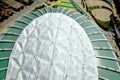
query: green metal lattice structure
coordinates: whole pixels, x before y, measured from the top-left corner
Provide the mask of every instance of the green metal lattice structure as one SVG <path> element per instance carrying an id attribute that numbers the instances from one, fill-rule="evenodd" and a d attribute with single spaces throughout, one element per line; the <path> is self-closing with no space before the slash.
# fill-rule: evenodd
<path id="1" fill-rule="evenodd" d="M 10 55 L 13 47 L 17 39 L 21 33 L 24 28 L 32 21 L 36 18 L 43 15 L 47 13 L 61 13 L 74 19 L 78 23 L 80 24 L 85 31 L 86 32 L 88 36 L 91 41 L 94 48 L 94 50 L 97 56 L 95 57 L 99 60 L 95 62 L 98 62 L 99 80 L 120 80 L 120 74 L 119 63 L 117 62 L 120 62 L 119 59 L 118 61 L 113 48 L 112 48 L 109 42 L 104 35 L 105 34 L 101 32 L 96 24 L 95 25 L 92 21 L 88 20 L 86 16 L 74 11 L 66 9 L 67 8 L 44 8 L 42 9 L 37 10 L 34 12 L 32 12 L 24 16 L 19 20 L 14 23 L 7 31 L 0 36 L 0 80 L 4 80 L 6 76 L 7 69 Z"/>

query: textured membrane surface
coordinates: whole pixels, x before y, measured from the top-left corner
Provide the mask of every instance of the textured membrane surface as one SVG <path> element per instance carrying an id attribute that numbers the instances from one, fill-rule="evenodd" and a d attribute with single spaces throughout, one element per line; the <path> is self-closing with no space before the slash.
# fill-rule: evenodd
<path id="1" fill-rule="evenodd" d="M 83 29 L 76 21 L 71 18 L 64 15 L 65 14 L 57 13 L 48 13 L 44 15 L 33 20 L 23 31 L 18 38 L 15 44 L 10 57 L 6 80 L 90 80 L 88 79 L 94 80 L 98 80 L 98 74 L 96 60 L 94 51 L 90 41 L 87 35 Z"/>

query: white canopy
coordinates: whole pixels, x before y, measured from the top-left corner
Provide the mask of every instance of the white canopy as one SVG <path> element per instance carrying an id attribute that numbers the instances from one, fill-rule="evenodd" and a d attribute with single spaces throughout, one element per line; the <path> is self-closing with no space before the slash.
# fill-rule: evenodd
<path id="1" fill-rule="evenodd" d="M 38 18 L 37 18 L 30 23 L 22 32 L 18 38 L 15 44 L 10 57 L 7 74 L 6 79 L 7 80 L 98 80 L 98 74 L 96 60 L 92 45 L 85 31 L 84 30 L 76 21 L 69 17 L 61 13 L 48 13 Z"/>

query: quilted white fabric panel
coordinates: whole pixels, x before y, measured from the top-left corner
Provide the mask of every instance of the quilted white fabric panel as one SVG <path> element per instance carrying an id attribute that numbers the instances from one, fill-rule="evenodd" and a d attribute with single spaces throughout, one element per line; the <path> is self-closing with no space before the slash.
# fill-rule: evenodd
<path id="1" fill-rule="evenodd" d="M 84 30 L 76 21 L 69 17 L 61 13 L 47 13 L 42 16 L 35 19 L 24 29 L 18 38 L 15 44 L 10 57 L 6 80 L 98 80 L 98 76 L 97 65 L 94 51 L 91 43 L 87 35 Z"/>

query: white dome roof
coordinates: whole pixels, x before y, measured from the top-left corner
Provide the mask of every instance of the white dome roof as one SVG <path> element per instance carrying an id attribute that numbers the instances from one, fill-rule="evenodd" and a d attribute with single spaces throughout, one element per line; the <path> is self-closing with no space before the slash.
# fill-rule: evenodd
<path id="1" fill-rule="evenodd" d="M 61 13 L 47 13 L 42 16 L 35 19 L 24 29 L 18 38 L 15 44 L 10 57 L 6 80 L 98 80 L 98 74 L 96 60 L 92 45 L 85 31 L 84 30 L 76 21 L 69 17 Z"/>

